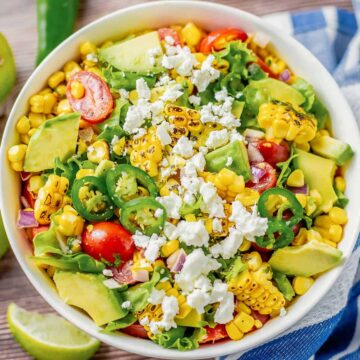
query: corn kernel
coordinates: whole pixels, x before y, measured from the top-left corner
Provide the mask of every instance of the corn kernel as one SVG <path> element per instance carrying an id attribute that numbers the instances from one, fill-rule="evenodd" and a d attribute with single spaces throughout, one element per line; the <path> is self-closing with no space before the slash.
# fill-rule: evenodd
<path id="1" fill-rule="evenodd" d="M 92 169 L 79 169 L 76 174 L 76 179 L 80 179 L 86 176 L 90 176 L 94 174 L 94 170 Z"/>
<path id="2" fill-rule="evenodd" d="M 30 99 L 30 103 L 31 111 L 35 113 L 43 113 L 44 109 L 44 96 L 42 95 L 36 94 L 38 95 L 33 95 Z"/>
<path id="3" fill-rule="evenodd" d="M 28 144 L 30 140 L 30 138 L 28 134 L 22 134 L 21 133 L 20 138 L 21 143 L 26 144 Z"/>
<path id="4" fill-rule="evenodd" d="M 328 231 L 329 233 L 329 240 L 334 241 L 332 242 L 338 243 L 342 238 L 342 236 L 343 230 L 341 226 L 337 224 L 335 224 L 330 226 Z"/>
<path id="5" fill-rule="evenodd" d="M 316 217 L 314 223 L 316 226 L 325 228 L 329 228 L 333 223 L 330 217 L 331 216 L 326 215 L 323 215 Z"/>
<path id="6" fill-rule="evenodd" d="M 70 104 L 68 100 L 66 99 L 62 99 L 57 105 L 56 111 L 57 115 L 60 115 L 69 113 L 73 112 Z"/>
<path id="7" fill-rule="evenodd" d="M 85 41 L 80 47 L 80 52 L 81 56 L 85 57 L 89 54 L 93 54 L 96 53 L 96 45 L 89 41 Z"/>
<path id="8" fill-rule="evenodd" d="M 184 217 L 186 221 L 191 222 L 196 222 L 197 220 L 195 215 L 193 214 L 186 214 L 188 215 L 184 215 L 186 216 Z"/>
<path id="9" fill-rule="evenodd" d="M 8 151 L 8 158 L 10 162 L 18 162 L 23 160 L 25 156 L 27 148 L 27 145 L 21 144 L 17 145 L 15 145 L 11 147 Z"/>
<path id="10" fill-rule="evenodd" d="M 85 89 L 81 82 L 77 81 L 73 81 L 71 84 L 71 89 L 70 89 L 72 97 L 73 97 L 76 99 L 80 99 L 84 97 L 85 93 Z"/>
<path id="11" fill-rule="evenodd" d="M 125 147 L 126 139 L 127 138 L 123 137 L 121 138 L 113 144 L 112 145 L 112 150 L 115 154 L 119 156 L 123 154 L 124 152 Z"/>
<path id="12" fill-rule="evenodd" d="M 167 257 L 168 257 L 172 254 L 179 249 L 179 241 L 175 239 L 176 240 L 173 240 L 169 241 L 162 246 L 161 249 L 162 256 Z"/>
<path id="13" fill-rule="evenodd" d="M 65 79 L 65 73 L 62 71 L 57 71 L 50 76 L 48 80 L 48 84 L 50 87 L 50 88 L 54 89 L 60 85 Z"/>
<path id="14" fill-rule="evenodd" d="M 253 317 L 249 315 L 244 312 L 239 312 L 241 313 L 237 314 L 233 321 L 234 323 L 240 330 L 241 331 L 245 333 L 249 332 L 253 327 L 254 325 L 254 321 L 255 321 Z"/>
<path id="15" fill-rule="evenodd" d="M 346 182 L 344 177 L 338 176 L 336 177 L 335 178 L 335 187 L 340 191 L 344 193 L 346 188 Z"/>
<path id="16" fill-rule="evenodd" d="M 12 162 L 10 163 L 11 167 L 13 170 L 18 172 L 23 171 L 23 161 L 19 161 L 15 162 Z"/>
<path id="17" fill-rule="evenodd" d="M 109 155 L 109 148 L 108 144 L 104 141 L 100 140 L 98 140 L 89 147 L 87 153 L 88 160 L 95 163 L 100 163 L 101 160 L 109 160 L 110 156 Z"/>
<path id="18" fill-rule="evenodd" d="M 307 204 L 307 195 L 303 194 L 295 194 L 296 197 L 300 204 L 301 204 L 302 208 L 305 208 Z"/>
<path id="19" fill-rule="evenodd" d="M 299 232 L 298 233 L 295 237 L 293 241 L 292 240 L 292 245 L 296 246 L 300 245 L 304 245 L 307 241 L 307 230 L 304 228 L 300 228 Z"/>
<path id="20" fill-rule="evenodd" d="M 45 114 L 49 114 L 51 113 L 53 109 L 55 104 L 56 104 L 57 100 L 56 96 L 52 93 L 49 93 L 44 95 L 44 99 L 43 112 Z"/>
<path id="21" fill-rule="evenodd" d="M 182 28 L 181 33 L 182 38 L 186 44 L 190 46 L 194 46 L 198 45 L 202 37 L 202 32 L 196 25 L 191 22 L 189 22 Z"/>
<path id="22" fill-rule="evenodd" d="M 28 116 L 30 123 L 31 128 L 38 128 L 46 119 L 45 115 L 44 114 L 40 114 L 31 112 L 28 115 Z"/>
<path id="23" fill-rule="evenodd" d="M 295 187 L 300 187 L 304 186 L 305 183 L 304 174 L 301 169 L 296 169 L 290 174 L 286 182 L 288 186 Z"/>
<path id="24" fill-rule="evenodd" d="M 235 199 L 239 201 L 246 207 L 250 207 L 256 204 L 260 196 L 259 192 L 253 189 L 249 188 L 245 188 L 241 193 L 237 195 Z"/>
<path id="25" fill-rule="evenodd" d="M 346 212 L 344 209 L 337 207 L 333 207 L 329 212 L 329 217 L 332 222 L 339 225 L 344 225 L 347 223 L 348 219 Z"/>
<path id="26" fill-rule="evenodd" d="M 80 68 L 79 64 L 74 61 L 70 61 L 65 64 L 64 69 L 66 81 L 70 81 L 68 80 L 72 77 L 71 76 L 80 71 L 81 71 L 81 66 Z"/>
<path id="27" fill-rule="evenodd" d="M 22 116 L 18 121 L 16 127 L 17 132 L 20 134 L 27 134 L 30 129 L 30 122 L 28 117 L 24 116 Z"/>
<path id="28" fill-rule="evenodd" d="M 312 229 L 311 229 L 307 231 L 307 239 L 309 242 L 314 240 L 321 241 L 322 239 L 321 234 L 318 232 Z"/>
<path id="29" fill-rule="evenodd" d="M 80 216 L 78 214 L 75 209 L 68 205 L 66 205 L 63 210 L 63 211 L 60 215 L 56 216 L 56 221 L 58 225 L 58 231 L 66 236 L 77 236 L 81 234 L 83 230 L 84 223 L 84 219 Z"/>
<path id="30" fill-rule="evenodd" d="M 239 249 L 242 252 L 248 251 L 251 247 L 251 242 L 249 240 L 245 239 L 244 239 Z"/>
<path id="31" fill-rule="evenodd" d="M 233 340 L 240 340 L 242 337 L 243 339 L 244 333 L 232 322 L 229 323 L 224 326 L 229 337 Z"/>
<path id="32" fill-rule="evenodd" d="M 295 276 L 292 283 L 294 291 L 298 295 L 304 295 L 314 283 L 314 279 L 310 277 L 307 277 Z"/>
<path id="33" fill-rule="evenodd" d="M 260 254 L 257 252 L 256 251 L 246 254 L 244 254 L 243 257 L 244 261 L 247 263 L 248 267 L 250 270 L 255 271 L 259 269 L 262 263 L 262 260 Z"/>

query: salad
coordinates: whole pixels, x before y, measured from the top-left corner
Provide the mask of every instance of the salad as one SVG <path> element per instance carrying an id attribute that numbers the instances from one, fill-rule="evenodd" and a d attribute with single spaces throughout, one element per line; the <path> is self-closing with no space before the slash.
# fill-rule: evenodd
<path id="1" fill-rule="evenodd" d="M 227 339 L 238 340 L 264 326 L 272 318 L 286 315 L 287 307 L 310 289 L 318 275 L 342 262 L 342 254 L 338 248 L 347 222 L 344 167 L 354 153 L 350 146 L 332 135 L 329 113 L 309 82 L 297 76 L 275 52 L 265 33 L 248 34 L 239 28 L 218 29 L 209 33 L 192 22 L 129 35 L 119 41 L 108 41 L 98 46 L 88 41 L 81 45 L 79 59 L 67 62 L 64 67 L 50 76 L 46 87 L 29 99 L 29 111 L 15 124 L 20 143 L 7 150 L 11 167 L 20 174 L 22 182 L 21 204 L 16 225 L 25 231 L 34 248 L 32 260 L 52 278 L 60 297 L 67 303 L 83 310 L 107 333 L 122 332 L 136 337 L 147 338 L 165 348 L 192 350 L 203 344 Z"/>

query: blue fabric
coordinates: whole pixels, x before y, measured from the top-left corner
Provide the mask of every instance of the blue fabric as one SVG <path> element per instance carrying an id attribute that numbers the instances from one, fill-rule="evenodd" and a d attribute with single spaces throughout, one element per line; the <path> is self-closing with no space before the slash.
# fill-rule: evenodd
<path id="1" fill-rule="evenodd" d="M 315 319 L 311 325 L 294 329 L 263 345 L 246 352 L 220 357 L 221 360 L 324 360 L 360 360 L 360 269 L 353 285 L 349 284 L 349 293 L 343 307 L 337 313 L 323 321 L 317 323 Z M 328 7 L 316 10 L 287 14 L 287 23 L 291 24 L 290 33 L 313 53 L 334 76 L 346 95 L 359 122 L 359 99 L 350 97 L 345 92 L 346 88 L 355 84 L 360 86 L 360 35 L 357 31 L 358 27 L 355 14 L 350 11 L 333 7 Z M 284 18 L 284 14 L 276 14 L 265 17 L 277 26 Z M 360 248 L 360 236 L 354 250 L 354 264 L 353 277 L 359 260 L 358 255 Z M 354 7 L 360 13 L 360 0 L 355 0 Z"/>

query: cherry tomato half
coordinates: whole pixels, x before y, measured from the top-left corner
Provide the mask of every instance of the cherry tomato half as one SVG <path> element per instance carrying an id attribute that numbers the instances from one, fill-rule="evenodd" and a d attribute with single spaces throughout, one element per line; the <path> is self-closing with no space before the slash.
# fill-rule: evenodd
<path id="1" fill-rule="evenodd" d="M 91 123 L 99 123 L 106 119 L 113 109 L 114 102 L 108 86 L 104 80 L 94 73 L 86 71 L 81 71 L 74 74 L 70 79 L 67 86 L 66 95 L 74 112 L 80 113 L 83 119 Z M 80 82 L 86 90 L 83 97 L 78 99 L 72 96 L 71 91 L 71 85 L 75 82 Z"/>
<path id="2" fill-rule="evenodd" d="M 179 45 L 181 45 L 181 40 L 178 33 L 177 34 L 176 30 L 169 28 L 161 28 L 157 30 L 160 38 L 160 40 L 166 40 L 164 39 L 168 36 L 171 37 L 174 41 L 174 46 Z"/>
<path id="3" fill-rule="evenodd" d="M 252 174 L 257 173 L 258 180 L 248 181 L 245 186 L 251 188 L 261 193 L 270 188 L 275 187 L 277 178 L 275 169 L 267 162 L 261 162 L 263 163 L 256 164 L 251 166 L 251 170 Z"/>
<path id="4" fill-rule="evenodd" d="M 123 332 L 129 335 L 140 338 L 148 338 L 148 335 L 145 329 L 142 325 L 138 324 L 133 324 L 121 330 Z"/>
<path id="5" fill-rule="evenodd" d="M 263 325 L 268 321 L 270 317 L 268 316 L 270 315 L 263 315 L 258 312 L 259 311 L 252 310 L 251 312 L 251 316 L 256 320 L 260 320 Z M 253 330 L 256 330 L 256 327 L 254 327 Z"/>
<path id="6" fill-rule="evenodd" d="M 243 30 L 234 28 L 222 28 L 224 29 L 219 29 L 211 32 L 201 41 L 199 49 L 201 53 L 208 54 L 213 50 L 218 51 L 224 48 L 228 42 L 236 40 L 246 41 L 248 37 L 247 34 Z"/>
<path id="7" fill-rule="evenodd" d="M 203 339 L 199 342 L 202 343 L 206 343 L 211 342 L 213 343 L 219 340 L 223 339 L 228 338 L 228 335 L 226 331 L 225 325 L 221 324 L 217 324 L 214 328 L 211 328 L 207 326 L 204 328 L 207 332 Z"/>
<path id="8" fill-rule="evenodd" d="M 31 233 L 32 239 L 34 239 L 36 235 L 40 233 L 48 230 L 49 229 L 49 225 L 44 225 L 40 226 L 31 228 Z"/>
<path id="9" fill-rule="evenodd" d="M 288 146 L 286 143 L 282 143 L 278 144 L 274 142 L 270 141 L 262 140 L 256 144 L 257 149 L 259 150 L 263 157 L 265 162 L 269 163 L 271 166 L 275 167 L 277 163 L 286 161 L 289 157 L 290 154 Z"/>
<path id="10" fill-rule="evenodd" d="M 98 260 L 104 259 L 110 262 L 114 262 L 116 259 L 116 255 L 120 255 L 122 262 L 131 259 L 135 250 L 135 246 L 130 233 L 118 224 L 110 222 L 100 222 L 87 226 L 82 235 L 82 248 L 87 254 Z"/>
<path id="11" fill-rule="evenodd" d="M 133 263 L 132 261 L 128 261 L 124 263 L 122 263 L 119 267 L 115 267 L 111 268 L 113 275 L 114 279 L 119 282 L 123 284 L 132 284 L 138 282 L 132 277 L 131 267 Z"/>

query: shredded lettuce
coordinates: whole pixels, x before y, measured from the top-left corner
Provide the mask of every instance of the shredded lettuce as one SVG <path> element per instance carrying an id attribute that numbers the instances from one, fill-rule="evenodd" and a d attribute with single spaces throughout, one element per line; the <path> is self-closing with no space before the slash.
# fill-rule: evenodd
<path id="1" fill-rule="evenodd" d="M 101 123 L 97 125 L 100 130 L 104 131 L 106 128 L 115 126 L 119 126 L 120 122 L 120 118 L 121 110 L 123 106 L 128 105 L 128 101 L 123 99 L 116 99 L 115 102 L 115 106 L 113 110 L 108 119 Z"/>
<path id="2" fill-rule="evenodd" d="M 281 171 L 278 177 L 276 186 L 277 185 L 279 187 L 283 187 L 287 179 L 290 175 L 292 171 L 291 164 L 292 162 L 298 155 L 294 153 L 294 149 L 292 146 L 290 156 L 286 161 L 278 163 L 276 165 Z"/>

